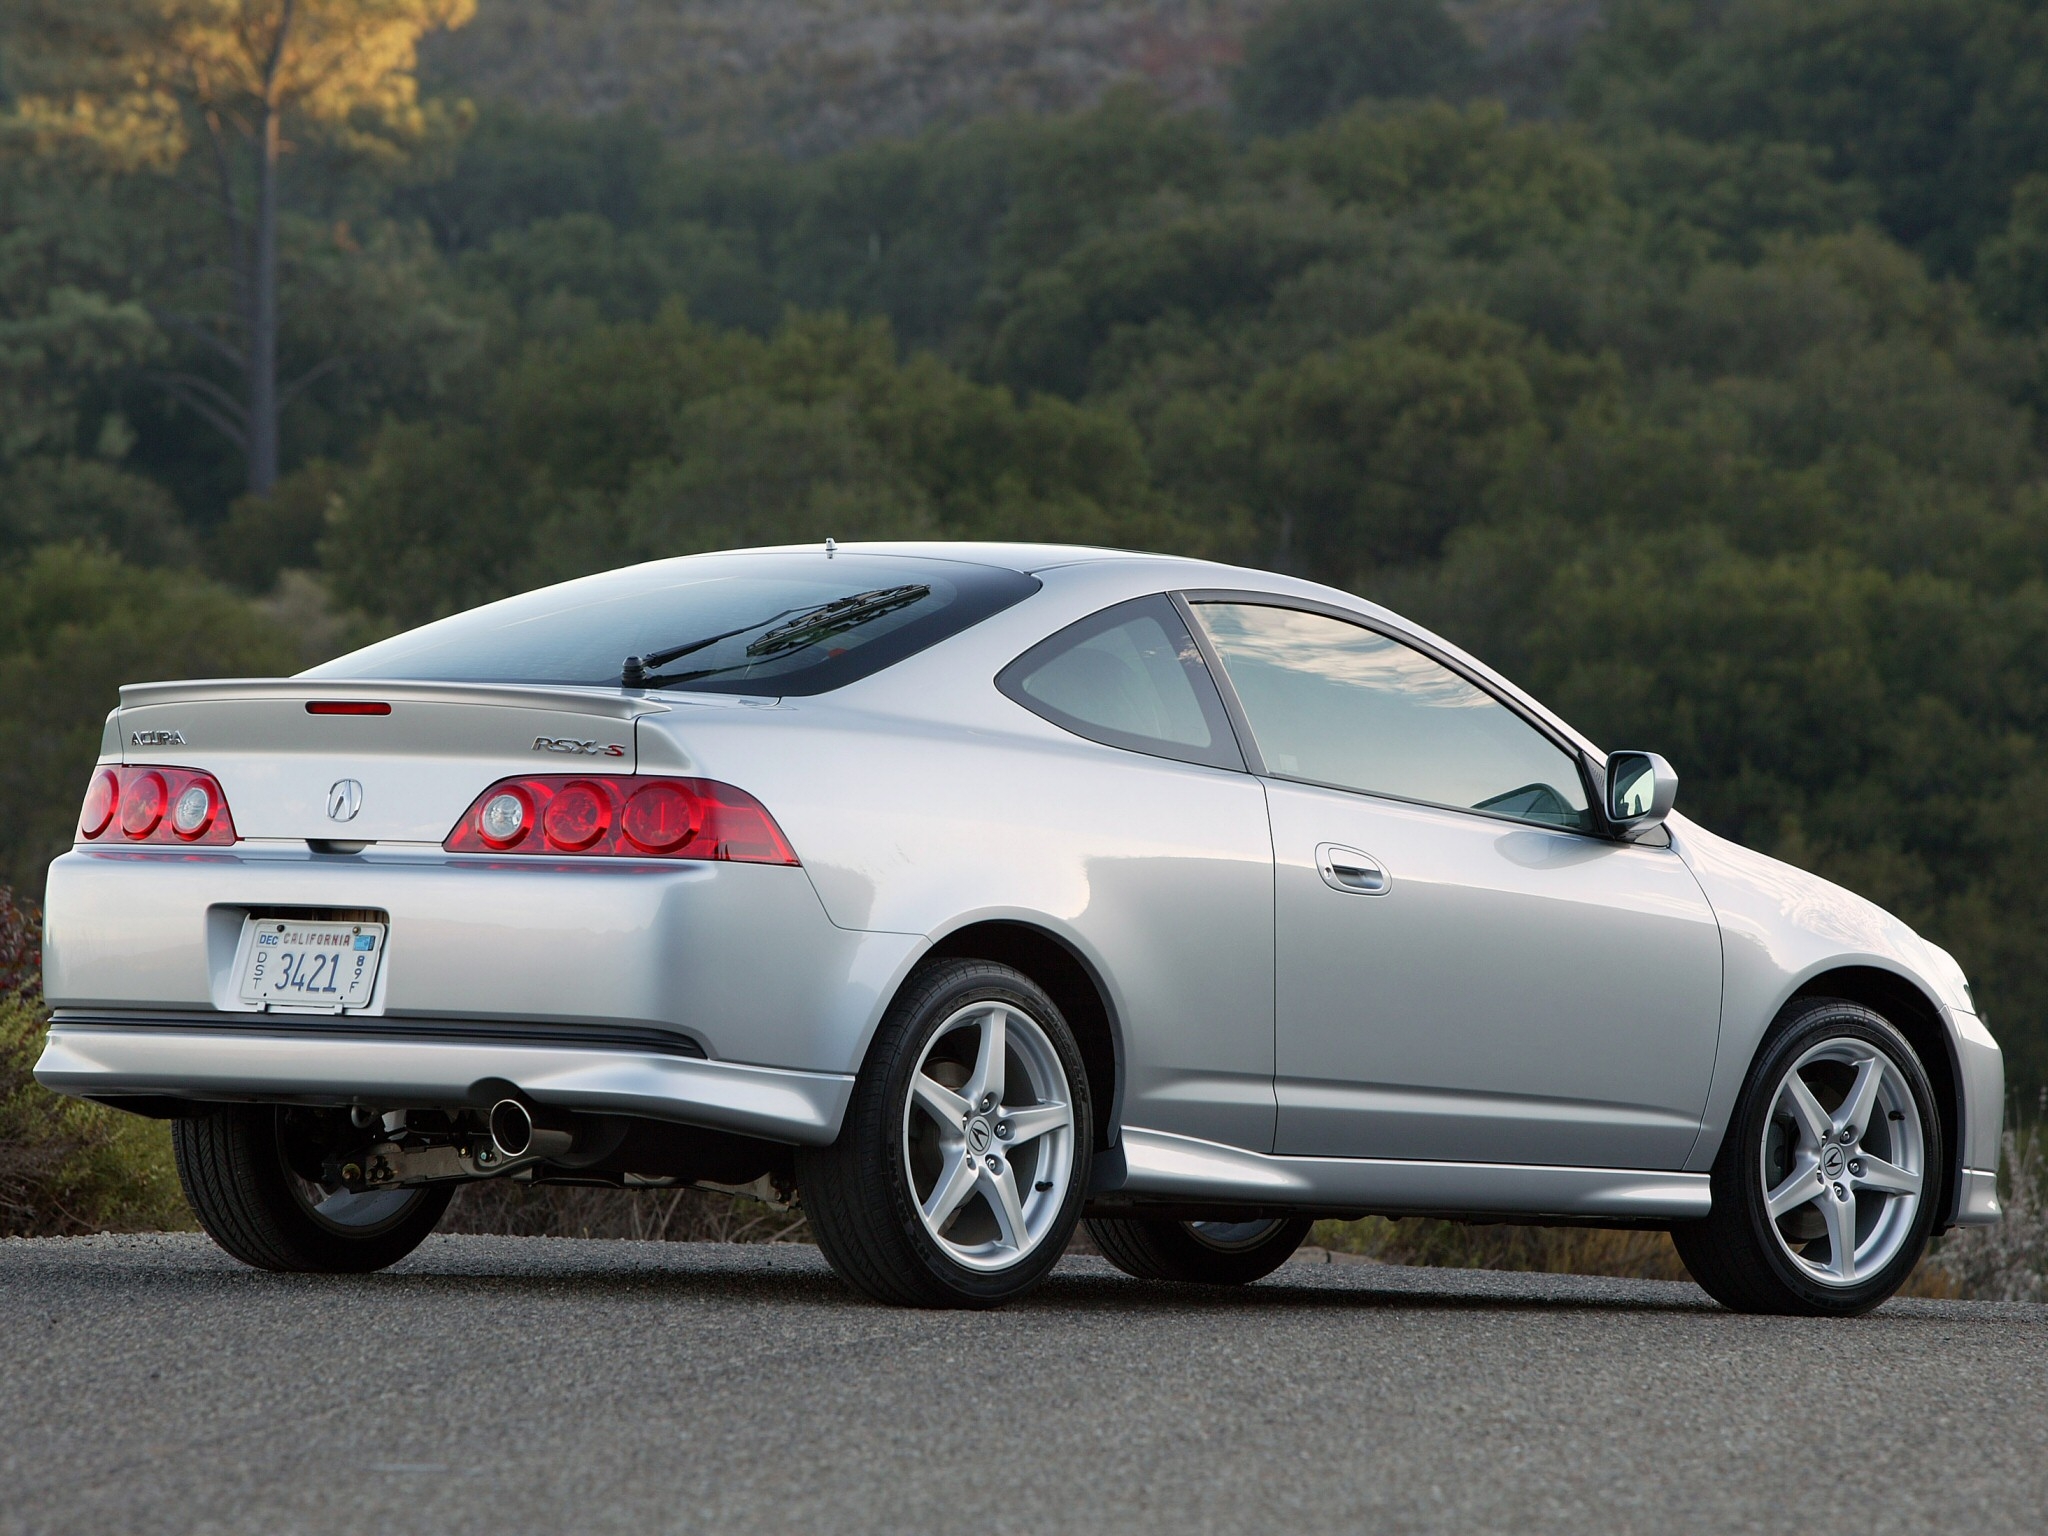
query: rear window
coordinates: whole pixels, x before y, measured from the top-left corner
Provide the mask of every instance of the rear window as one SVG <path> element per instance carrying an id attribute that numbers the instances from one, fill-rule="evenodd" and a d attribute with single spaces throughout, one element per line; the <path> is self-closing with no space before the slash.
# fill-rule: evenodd
<path id="1" fill-rule="evenodd" d="M 418 628 L 331 661 L 300 675 L 315 678 L 621 685 L 632 657 L 641 661 L 633 682 L 651 688 L 761 695 L 819 694 L 873 674 L 1014 604 L 1040 587 L 1036 578 L 1010 570 L 938 558 L 888 556 L 818 550 L 691 556 L 587 577 L 498 602 Z"/>

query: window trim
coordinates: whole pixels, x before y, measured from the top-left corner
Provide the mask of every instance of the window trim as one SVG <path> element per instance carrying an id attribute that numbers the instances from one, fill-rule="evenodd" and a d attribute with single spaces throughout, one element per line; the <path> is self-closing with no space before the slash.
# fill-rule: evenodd
<path id="1" fill-rule="evenodd" d="M 1071 735 L 1116 750 L 1237 773 L 1252 773 L 1243 730 L 1202 636 L 1174 592 L 1166 591 L 1125 599 L 1074 620 L 1033 644 L 1005 665 L 994 677 L 995 686 L 1003 695 L 1038 718 Z M 1123 732 L 1072 717 L 1024 691 L 1023 679 L 1047 661 L 1102 632 L 1115 629 L 1149 609 L 1157 618 L 1162 604 L 1193 643 L 1210 694 L 1205 699 L 1196 684 L 1197 701 L 1216 738 L 1209 750 Z"/>
<path id="2" fill-rule="evenodd" d="M 1370 616 L 1314 600 L 1247 589 L 1184 589 L 1173 594 L 1224 702 L 1249 770 L 1255 776 L 1512 825 L 1607 841 L 1615 840 L 1604 819 L 1587 752 L 1441 649 Z M 1288 609 L 1348 623 L 1423 655 L 1502 706 L 1562 752 L 1576 768 L 1591 825 L 1582 828 L 1529 820 L 1471 807 L 1451 805 L 1283 773 L 1267 765 L 1226 665 L 1193 609 L 1202 602 Z"/>

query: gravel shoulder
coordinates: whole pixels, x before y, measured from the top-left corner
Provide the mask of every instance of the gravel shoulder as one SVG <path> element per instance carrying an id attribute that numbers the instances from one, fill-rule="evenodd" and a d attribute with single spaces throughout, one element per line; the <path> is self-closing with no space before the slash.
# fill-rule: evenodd
<path id="1" fill-rule="evenodd" d="M 262 1275 L 240 1268 L 195 1235 L 0 1242 L 1 1532 L 786 1531 L 1481 1531 L 1578 1526 L 1597 1531 L 2040 1529 L 2048 1506 L 2048 1307 L 1904 1300 L 1854 1323 L 1745 1318 L 1722 1312 L 1690 1285 L 1297 1261 L 1256 1287 L 1224 1294 L 1141 1284 L 1073 1256 L 1026 1302 L 984 1315 L 899 1312 L 853 1300 L 808 1248 L 438 1236 L 390 1274 L 358 1280 Z"/>

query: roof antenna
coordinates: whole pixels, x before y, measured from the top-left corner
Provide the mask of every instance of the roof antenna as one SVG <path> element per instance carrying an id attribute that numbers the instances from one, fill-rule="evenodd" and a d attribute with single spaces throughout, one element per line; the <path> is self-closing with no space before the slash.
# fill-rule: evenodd
<path id="1" fill-rule="evenodd" d="M 828 536 L 824 543 L 824 548 L 826 556 L 829 560 L 834 556 L 837 547 L 836 542 L 833 538 Z"/>

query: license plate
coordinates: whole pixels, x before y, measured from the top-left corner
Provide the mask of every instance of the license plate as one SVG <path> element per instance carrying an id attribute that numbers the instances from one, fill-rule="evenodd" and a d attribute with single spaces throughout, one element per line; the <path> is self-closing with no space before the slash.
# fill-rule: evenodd
<path id="1" fill-rule="evenodd" d="M 378 923 L 308 922 L 253 917 L 246 918 L 240 963 L 239 996 L 243 1002 L 282 1008 L 306 1008 L 329 1012 L 367 1005 L 385 947 L 386 926 Z"/>

